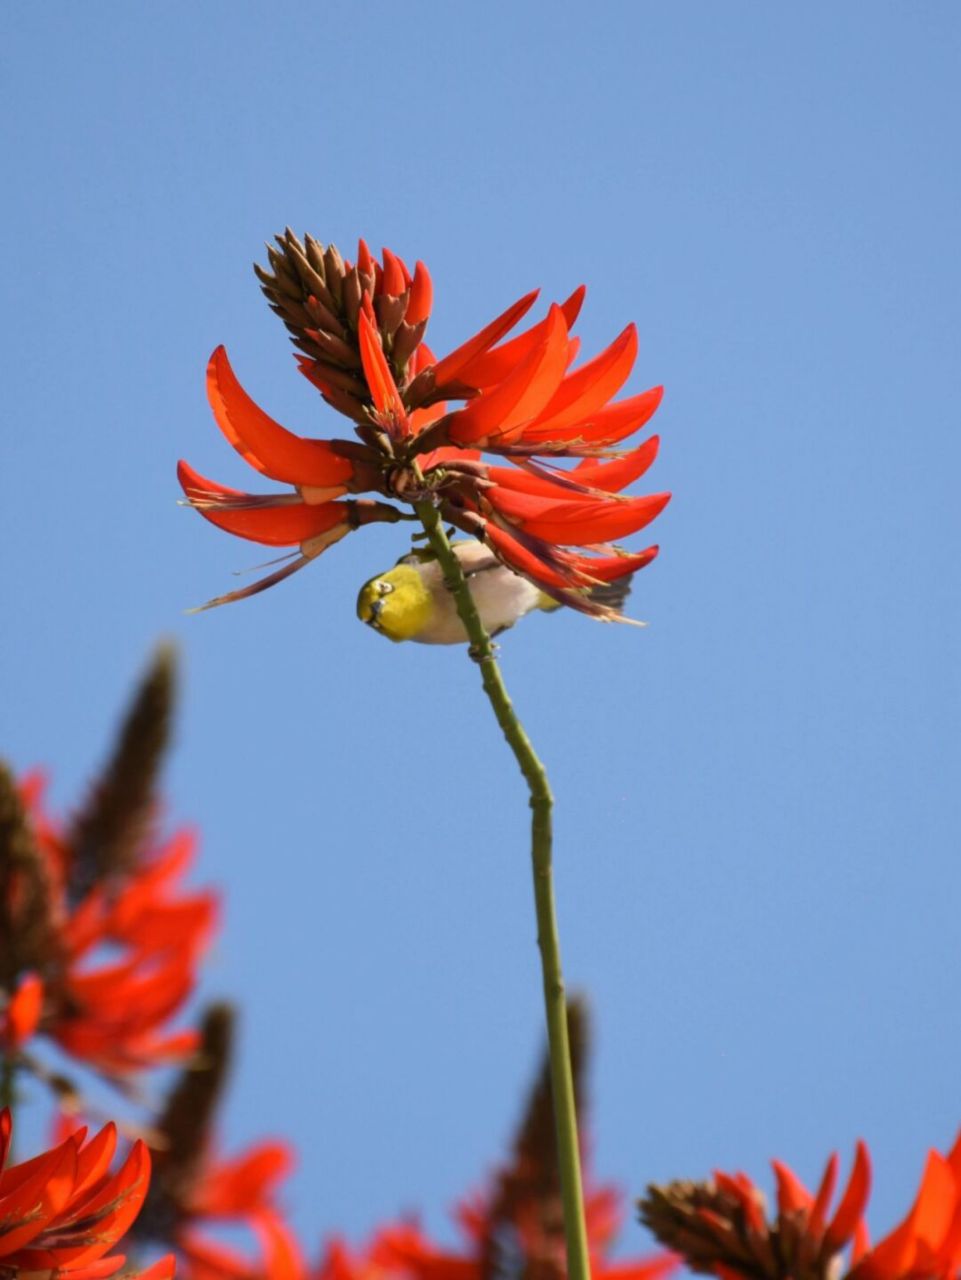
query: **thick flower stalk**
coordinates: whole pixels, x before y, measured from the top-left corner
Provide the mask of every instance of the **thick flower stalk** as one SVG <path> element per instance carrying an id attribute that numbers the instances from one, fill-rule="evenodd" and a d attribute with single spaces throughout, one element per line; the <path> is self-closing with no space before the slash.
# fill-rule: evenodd
<path id="1" fill-rule="evenodd" d="M 660 387 L 611 403 L 631 372 L 637 352 L 637 333 L 631 324 L 599 356 L 574 368 L 580 342 L 570 334 L 585 295 L 582 287 L 526 331 L 506 339 L 537 299 L 529 292 L 457 349 L 438 361 L 423 341 L 434 295 L 427 269 L 419 261 L 413 273 L 387 249 L 378 263 L 361 240 L 355 265 L 308 236 L 302 244 L 289 229 L 269 253 L 272 271 L 258 270 L 265 292 L 300 350 L 300 369 L 332 407 L 352 420 L 356 439 L 319 439 L 294 434 L 268 416 L 244 393 L 221 346 L 212 354 L 207 373 L 208 399 L 222 433 L 251 466 L 268 478 L 292 487 L 285 493 L 249 494 L 214 484 L 181 461 L 178 474 L 188 503 L 225 531 L 270 546 L 295 546 L 284 565 L 252 585 L 210 601 L 211 606 L 247 597 L 295 573 L 352 530 L 371 523 L 412 519 L 419 504 L 430 503 L 442 520 L 483 541 L 502 562 L 558 601 L 603 620 L 619 619 L 617 611 L 590 596 L 589 588 L 629 576 L 655 558 L 657 547 L 626 553 L 615 542 L 644 528 L 667 505 L 668 493 L 626 498 L 622 491 L 646 472 L 658 452 L 657 437 L 614 457 L 614 448 L 647 423 L 661 401 Z M 553 465 L 562 457 L 582 460 L 569 471 Z M 495 465 L 482 454 L 499 456 L 509 465 Z M 379 498 L 353 497 L 368 491 Z"/>
<path id="2" fill-rule="evenodd" d="M 898 1226 L 871 1247 L 863 1216 L 870 1195 L 871 1167 L 867 1146 L 858 1142 L 850 1175 L 842 1195 L 835 1197 L 839 1160 L 832 1154 L 816 1192 L 812 1194 L 784 1163 L 772 1161 L 776 1184 L 777 1214 L 769 1219 L 763 1194 L 747 1175 L 716 1173 L 708 1183 L 679 1182 L 650 1187 L 640 1203 L 641 1218 L 661 1241 L 680 1254 L 692 1270 L 730 1280 L 954 1280 L 961 1267 L 961 1137 L 946 1155 L 930 1150 L 914 1205 Z"/>
<path id="3" fill-rule="evenodd" d="M 28 1280 L 103 1280 L 124 1268 L 126 1256 L 111 1253 L 131 1227 L 146 1197 L 150 1176 L 150 1155 L 142 1142 L 135 1143 L 117 1173 L 109 1172 L 117 1141 L 116 1128 L 110 1124 L 88 1140 L 84 1129 L 76 1132 L 54 1148 L 22 1164 L 6 1167 L 13 1129 L 9 1110 L 0 1112 L 0 1273 L 12 1280 L 21 1276 Z M 166 1257 L 139 1275 L 139 1280 L 166 1280 L 173 1275 L 173 1259 Z"/>

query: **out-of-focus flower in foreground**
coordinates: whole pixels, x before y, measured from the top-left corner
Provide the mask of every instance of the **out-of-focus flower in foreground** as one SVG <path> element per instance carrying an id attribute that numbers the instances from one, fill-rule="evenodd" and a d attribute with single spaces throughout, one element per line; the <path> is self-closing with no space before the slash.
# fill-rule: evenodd
<path id="1" fill-rule="evenodd" d="M 375 1245 L 374 1258 L 416 1280 L 491 1280 L 499 1276 L 517 1276 L 527 1280 L 563 1280 L 567 1273 L 562 1205 L 557 1169 L 556 1147 L 548 1065 L 545 1061 L 515 1140 L 512 1159 L 497 1175 L 490 1190 L 463 1201 L 456 1214 L 465 1237 L 465 1246 L 457 1252 L 436 1246 L 415 1226 L 403 1225 L 381 1232 Z M 608 1258 L 622 1220 L 623 1197 L 614 1188 L 587 1186 L 585 1193 L 586 1222 L 593 1280 L 661 1280 L 676 1269 L 680 1260 L 669 1252 L 618 1263 Z M 587 1040 L 586 1013 L 580 1002 L 570 1002 L 568 1017 L 576 1091 L 582 1096 Z M 584 1116 L 583 1097 L 578 1098 L 578 1115 Z"/>
<path id="2" fill-rule="evenodd" d="M 832 1154 L 816 1193 L 810 1193 L 786 1165 L 773 1161 L 777 1193 L 777 1216 L 768 1220 L 764 1196 L 747 1175 L 716 1173 L 708 1183 L 680 1182 L 650 1187 L 640 1203 L 641 1218 L 661 1241 L 680 1254 L 693 1271 L 717 1275 L 722 1280 L 894 1280 L 950 1280 L 961 1269 L 961 1137 L 946 1156 L 930 1151 L 919 1190 L 910 1212 L 895 1229 L 871 1247 L 863 1216 L 870 1194 L 871 1170 L 867 1147 L 859 1142 L 846 1188 L 835 1203 L 839 1159 Z"/>
<path id="3" fill-rule="evenodd" d="M 196 1057 L 175 1082 L 155 1126 L 158 1144 L 154 1154 L 155 1173 L 145 1209 L 136 1227 L 138 1238 L 175 1248 L 182 1260 L 181 1274 L 191 1280 L 226 1280 L 265 1275 L 274 1280 L 295 1280 L 302 1267 L 296 1246 L 277 1205 L 277 1188 L 293 1167 L 293 1154 L 287 1143 L 264 1142 L 231 1159 L 220 1158 L 214 1150 L 213 1127 L 231 1057 L 233 1014 L 229 1005 L 211 1005 L 203 1018 Z M 216 1231 L 224 1225 L 248 1227 L 256 1243 L 253 1258 L 222 1242 Z"/>
<path id="4" fill-rule="evenodd" d="M 197 1044 L 194 1032 L 169 1028 L 193 989 L 197 964 L 212 934 L 218 909 L 214 894 L 184 891 L 177 883 L 193 859 L 194 839 L 187 831 L 159 843 L 152 835 L 155 775 L 166 743 L 172 696 L 172 658 L 163 650 L 135 695 L 112 757 L 83 807 L 68 821 L 55 821 L 45 810 L 42 779 L 35 774 L 17 785 L 9 772 L 0 765 L 0 1003 L 0 1036 L 8 1052 L 21 1051 L 35 1033 L 46 1034 L 73 1056 L 109 1076 L 117 1077 L 189 1056 Z"/>
<path id="5" fill-rule="evenodd" d="M 303 567 L 333 543 L 363 524 L 413 518 L 390 502 L 348 496 L 367 491 L 410 504 L 430 501 L 450 524 L 481 540 L 503 563 L 561 602 L 605 621 L 621 617 L 617 610 L 586 594 L 589 588 L 628 576 L 652 561 L 657 547 L 627 554 L 615 542 L 644 528 L 667 505 L 668 493 L 626 498 L 622 491 L 646 472 L 658 452 L 657 436 L 622 454 L 614 448 L 647 423 L 661 401 L 660 387 L 611 403 L 631 372 L 637 352 L 637 333 L 631 324 L 601 354 L 576 367 L 579 341 L 570 334 L 583 300 L 583 287 L 521 334 L 507 338 L 537 299 L 529 292 L 469 340 L 438 361 L 422 340 L 431 309 L 432 286 L 426 267 L 418 261 L 413 273 L 388 249 L 377 262 L 361 240 L 355 265 L 308 236 L 303 243 L 288 229 L 269 252 L 271 271 L 257 269 L 265 292 L 299 348 L 299 367 L 332 407 L 352 420 L 357 440 L 321 440 L 294 434 L 269 417 L 244 393 L 221 346 L 207 365 L 207 391 L 215 418 L 226 438 L 253 468 L 291 490 L 254 496 L 212 483 L 181 461 L 178 474 L 189 504 L 221 529 L 264 545 L 296 547 L 281 567 L 256 583 L 208 602 L 211 606 L 253 595 Z M 561 457 L 582 459 L 572 470 L 553 465 Z M 509 465 L 492 465 L 481 454 L 500 455 Z"/>
<path id="6" fill-rule="evenodd" d="M 22 1276 L 26 1280 L 102 1280 L 119 1272 L 126 1260 L 124 1255 L 108 1256 L 134 1223 L 146 1195 L 150 1177 L 150 1155 L 142 1142 L 135 1143 L 117 1173 L 108 1172 L 116 1147 L 116 1128 L 109 1124 L 87 1142 L 85 1130 L 80 1130 L 52 1149 L 21 1164 L 5 1167 L 13 1132 L 9 1109 L 0 1113 L 0 1274 L 11 1279 Z M 167 1256 L 142 1273 L 139 1280 L 166 1280 L 173 1275 L 173 1259 Z"/>

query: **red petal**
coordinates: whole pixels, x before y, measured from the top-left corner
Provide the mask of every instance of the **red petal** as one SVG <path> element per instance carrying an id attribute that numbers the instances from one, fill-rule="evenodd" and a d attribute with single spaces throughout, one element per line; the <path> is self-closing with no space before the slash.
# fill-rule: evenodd
<path id="1" fill-rule="evenodd" d="M 671 1274 L 682 1265 L 682 1259 L 675 1254 L 663 1253 L 648 1258 L 609 1266 L 593 1267 L 593 1280 L 659 1280 Z"/>
<path id="2" fill-rule="evenodd" d="M 409 325 L 414 326 L 428 319 L 431 312 L 433 300 L 433 289 L 431 277 L 424 263 L 418 260 L 416 264 L 405 316 L 405 322 Z"/>
<path id="3" fill-rule="evenodd" d="M 353 472 L 352 463 L 334 452 L 330 442 L 303 438 L 289 431 L 265 414 L 245 392 L 234 375 L 224 347 L 220 346 L 213 353 L 207 368 L 207 395 L 216 420 L 225 436 L 250 465 L 273 479 L 287 483 L 320 486 L 338 485 L 348 480 Z"/>
<path id="4" fill-rule="evenodd" d="M 489 348 L 518 323 L 534 303 L 540 291 L 535 290 L 521 298 L 482 330 L 436 364 L 434 382 L 437 387 L 456 380 L 459 373 L 468 362 Z"/>
<path id="5" fill-rule="evenodd" d="M 533 425 L 525 429 L 520 439 L 525 443 L 536 443 L 547 447 L 552 443 L 584 442 L 597 446 L 614 444 L 625 438 L 647 423 L 657 409 L 663 397 L 663 387 L 655 387 L 635 397 L 610 405 L 580 422 L 571 424 L 564 428 L 545 430 Z"/>
<path id="6" fill-rule="evenodd" d="M 589 459 L 575 467 L 571 474 L 572 479 L 587 486 L 613 493 L 619 492 L 644 475 L 653 463 L 658 453 L 660 441 L 659 436 L 652 436 L 643 444 L 623 457 L 608 462 Z"/>
<path id="7" fill-rule="evenodd" d="M 628 326 L 608 348 L 583 367 L 567 376 L 532 428 L 549 433 L 563 430 L 602 409 L 621 388 L 629 375 L 637 355 L 637 334 L 634 324 Z"/>
<path id="8" fill-rule="evenodd" d="M 836 1183 L 839 1164 L 837 1153 L 832 1153 L 826 1165 L 809 1218 L 808 1231 L 811 1235 L 819 1235 L 823 1229 L 826 1218 L 828 1207 L 833 1196 Z"/>
<path id="9" fill-rule="evenodd" d="M 403 271 L 397 258 L 389 249 L 383 248 L 382 253 L 384 268 L 384 279 L 383 290 L 389 296 L 396 297 L 401 295 L 405 290 L 406 284 Z"/>
<path id="10" fill-rule="evenodd" d="M 17 1049 L 29 1040 L 36 1030 L 42 1012 L 44 995 L 44 985 L 42 979 L 36 973 L 28 973 L 23 976 L 15 993 L 9 1003 L 6 1013 L 6 1022 L 4 1038 L 11 1049 Z"/>
<path id="11" fill-rule="evenodd" d="M 609 462 L 591 459 L 569 471 L 558 471 L 558 481 L 551 479 L 555 473 L 548 471 L 543 475 L 512 468 L 493 466 L 489 468 L 489 478 L 504 487 L 559 500 L 572 497 L 576 489 L 562 483 L 565 479 L 584 489 L 596 489 L 610 494 L 618 493 L 643 475 L 655 459 L 659 446 L 659 438 L 655 436 L 624 457 Z"/>
<path id="12" fill-rule="evenodd" d="M 143 1270 L 134 1274 L 130 1280 L 172 1280 L 176 1271 L 176 1259 L 174 1254 L 167 1254 Z M 69 1280 L 74 1280 L 72 1272 Z"/>
<path id="13" fill-rule="evenodd" d="M 572 555 L 572 564 L 586 577 L 602 582 L 612 582 L 636 572 L 650 564 L 659 553 L 659 547 L 655 545 L 640 552 L 606 557 L 589 557 Z"/>
<path id="14" fill-rule="evenodd" d="M 864 1142 L 858 1140 L 851 1174 L 841 1201 L 825 1234 L 825 1241 L 831 1253 L 839 1252 L 851 1237 L 864 1212 L 870 1192 L 871 1169 L 869 1152 Z"/>
<path id="15" fill-rule="evenodd" d="M 378 332 L 364 310 L 359 315 L 358 333 L 361 359 L 365 376 L 375 407 L 379 413 L 390 416 L 402 429 L 406 427 L 406 412 L 382 348 Z"/>
<path id="16" fill-rule="evenodd" d="M 481 444 L 490 439 L 509 439 L 516 428 L 530 420 L 552 396 L 563 374 L 567 339 L 566 325 L 559 307 L 553 306 L 549 314 L 549 323 L 543 341 L 526 356 L 500 384 L 469 403 L 467 407 L 451 415 L 448 436 L 451 441 L 462 445 Z"/>
<path id="17" fill-rule="evenodd" d="M 778 1207 L 780 1214 L 788 1214 L 807 1209 L 813 1204 L 813 1197 L 789 1167 L 777 1160 L 772 1160 L 777 1187 Z"/>
<path id="18" fill-rule="evenodd" d="M 241 537 L 269 546 L 296 545 L 331 529 L 346 519 L 347 505 L 339 502 L 329 502 L 316 505 L 299 502 L 284 502 L 279 506 L 223 507 L 200 505 L 195 507 L 203 517 L 221 529 Z M 189 500 L 213 501 L 219 496 L 238 496 L 238 491 L 215 485 L 181 461 L 178 465 L 178 478 Z"/>
<path id="19" fill-rule="evenodd" d="M 51 1162 L 40 1166 L 37 1172 L 0 1201 L 0 1221 L 12 1223 L 11 1227 L 0 1235 L 0 1257 L 8 1256 L 23 1248 L 41 1234 L 66 1205 L 73 1190 L 76 1172 L 77 1156 L 76 1143 L 69 1141 L 51 1154 Z M 18 1216 L 27 1220 L 17 1223 Z"/>
<path id="20" fill-rule="evenodd" d="M 77 1268 L 72 1266 L 64 1273 L 62 1280 L 105 1280 L 122 1269 L 126 1261 L 126 1256 L 120 1254 L 98 1259 L 89 1265 Z"/>
<path id="21" fill-rule="evenodd" d="M 641 529 L 656 517 L 669 501 L 670 495 L 664 493 L 617 501 L 592 500 L 557 502 L 496 488 L 487 494 L 488 502 L 505 516 L 516 521 L 524 530 L 545 541 L 565 545 L 586 545 L 617 540 Z"/>
<path id="22" fill-rule="evenodd" d="M 253 1224 L 255 1230 L 261 1241 L 266 1265 L 265 1273 L 272 1280 L 302 1280 L 307 1271 L 293 1235 L 274 1213 L 258 1215 Z"/>
<path id="23" fill-rule="evenodd" d="M 957 1185 L 951 1168 L 939 1153 L 932 1151 L 929 1155 L 918 1194 L 911 1211 L 898 1227 L 878 1243 L 870 1253 L 857 1265 L 858 1280 L 885 1280 L 908 1275 L 915 1269 L 915 1262 L 922 1266 L 939 1249 L 951 1225 L 956 1205 Z"/>
<path id="24" fill-rule="evenodd" d="M 481 354 L 458 371 L 458 381 L 477 388 L 486 388 L 504 380 L 519 361 L 523 359 L 546 338 L 549 321 L 549 316 L 528 330 L 498 347 Z M 569 331 L 580 311 L 586 290 L 581 286 L 560 306 Z"/>
<path id="25" fill-rule="evenodd" d="M 116 1149 L 117 1135 L 116 1124 L 109 1123 L 80 1150 L 78 1158 L 76 1194 L 81 1194 L 94 1185 L 107 1171 Z"/>

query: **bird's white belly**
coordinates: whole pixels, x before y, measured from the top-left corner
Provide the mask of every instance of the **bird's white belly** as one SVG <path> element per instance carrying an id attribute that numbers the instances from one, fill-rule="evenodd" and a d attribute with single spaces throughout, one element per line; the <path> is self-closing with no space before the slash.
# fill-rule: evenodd
<path id="1" fill-rule="evenodd" d="M 521 617 L 540 606 L 541 594 L 533 584 L 502 566 L 478 572 L 469 577 L 470 589 L 485 629 L 490 633 L 509 627 Z M 439 581 L 440 589 L 434 593 L 434 610 L 428 624 L 415 638 L 419 643 L 438 644 L 451 644 L 467 642 L 468 638 L 455 606 L 454 598 Z M 442 576 L 437 566 L 431 566 L 440 581 Z"/>

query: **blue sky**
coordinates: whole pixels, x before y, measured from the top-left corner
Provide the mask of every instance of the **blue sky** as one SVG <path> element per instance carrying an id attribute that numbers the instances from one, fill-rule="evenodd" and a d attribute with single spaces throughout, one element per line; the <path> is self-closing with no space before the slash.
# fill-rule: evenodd
<path id="1" fill-rule="evenodd" d="M 523 793 L 463 651 L 389 645 L 354 619 L 356 588 L 405 549 L 398 529 L 363 530 L 276 592 L 196 618 L 182 610 L 232 586 L 231 572 L 264 558 L 176 506 L 175 458 L 241 488 L 249 478 L 210 420 L 202 383 L 208 353 L 223 341 L 245 386 L 274 417 L 307 434 L 327 435 L 338 422 L 299 376 L 249 267 L 285 223 L 352 252 L 358 235 L 430 264 L 436 289 L 431 345 L 447 350 L 531 286 L 561 298 L 583 280 L 589 294 L 579 329 L 590 353 L 636 320 L 642 347 L 629 391 L 666 384 L 652 487 L 676 493 L 656 527 L 663 555 L 637 579 L 632 605 L 649 629 L 599 627 L 577 616 L 534 618 L 503 639 L 504 674 L 556 786 L 560 917 L 569 982 L 590 995 L 597 1029 L 593 1118 L 596 1169 L 637 1194 L 646 1181 L 741 1166 L 760 1177 L 775 1154 L 812 1179 L 829 1151 L 864 1135 L 876 1156 L 875 1231 L 906 1209 L 928 1147 L 949 1144 L 961 1119 L 958 971 L 959 471 L 958 66 L 961 14 L 955 4 L 578 3 L 370 4 L 42 5 L 6 9 L 2 19 L 5 404 L 2 570 L 7 605 L 0 693 L 4 750 L 18 767 L 46 763 L 59 804 L 72 802 L 105 749 L 115 715 L 156 637 L 175 636 L 185 659 L 185 699 L 167 784 L 171 817 L 203 829 L 199 879 L 224 885 L 227 923 L 204 984 L 243 1003 L 243 1049 L 226 1112 L 229 1142 L 287 1134 L 302 1152 L 289 1204 L 308 1242 L 337 1227 L 356 1237 L 402 1208 L 419 1207 L 430 1225 L 499 1158 L 537 1057 L 541 1025 Z"/>

